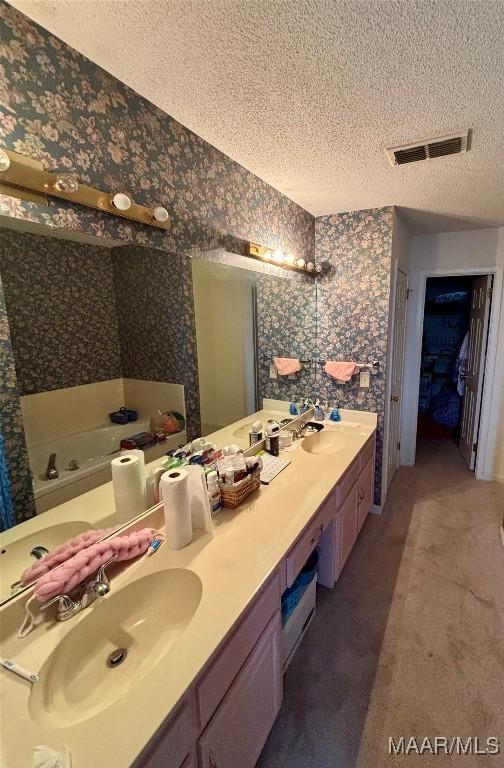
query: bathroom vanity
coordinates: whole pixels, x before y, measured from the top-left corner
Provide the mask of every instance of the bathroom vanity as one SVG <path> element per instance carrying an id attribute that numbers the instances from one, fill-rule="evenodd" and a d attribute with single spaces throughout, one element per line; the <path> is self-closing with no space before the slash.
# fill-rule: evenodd
<path id="1" fill-rule="evenodd" d="M 163 545 L 151 558 L 144 557 L 111 571 L 111 593 L 95 606 L 61 625 L 54 623 L 52 614 L 24 640 L 16 637 L 28 594 L 20 595 L 2 608 L 3 654 L 41 675 L 34 687 L 11 674 L 2 675 L 1 706 L 11 713 L 3 731 L 6 768 L 23 768 L 30 763 L 33 744 L 46 744 L 58 750 L 67 745 L 75 768 L 101 764 L 113 768 L 253 768 L 282 703 L 282 668 L 280 641 L 282 591 L 292 584 L 311 552 L 318 547 L 320 556 L 319 583 L 331 588 L 337 581 L 371 505 L 373 494 L 376 415 L 343 411 L 343 422 L 297 442 L 288 454 L 292 464 L 235 510 L 224 510 L 216 517 L 213 534 L 199 532 L 190 545 L 176 552 Z M 159 506 L 131 524 L 127 528 L 161 527 L 164 516 Z M 119 668 L 106 667 L 107 656 L 120 644 L 129 652 Z M 72 664 L 72 652 L 78 653 L 80 663 Z"/>

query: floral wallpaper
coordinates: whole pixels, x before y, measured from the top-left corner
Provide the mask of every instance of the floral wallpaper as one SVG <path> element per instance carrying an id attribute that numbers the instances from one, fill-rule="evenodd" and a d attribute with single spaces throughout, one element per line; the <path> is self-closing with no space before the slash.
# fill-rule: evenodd
<path id="1" fill-rule="evenodd" d="M 187 420 L 187 431 L 191 438 L 200 435 L 200 417 L 196 337 L 191 264 L 191 260 L 179 254 L 170 254 L 151 248 L 128 245 L 112 249 L 123 376 L 128 377 L 184 384 Z"/>
<path id="2" fill-rule="evenodd" d="M 372 375 L 370 389 L 358 388 L 358 382 L 338 383 L 323 371 L 323 366 L 318 366 L 316 388 L 322 398 L 342 407 L 376 411 L 378 416 L 377 453 L 375 488 L 375 503 L 380 505 L 383 435 L 386 361 L 388 341 L 389 304 L 392 263 L 392 226 L 393 208 L 388 207 L 381 209 L 364 210 L 321 217 L 316 220 L 316 260 L 331 264 L 331 270 L 317 282 L 317 320 L 318 352 L 321 359 L 327 359 L 370 362 L 376 359 L 380 364 L 380 373 Z"/>
<path id="3" fill-rule="evenodd" d="M 117 320 L 113 265 L 110 249 L 61 239 L 3 229 L 0 240 L 0 265 L 9 320 L 19 393 L 24 395 L 121 377 L 121 356 Z"/>
<path id="4" fill-rule="evenodd" d="M 302 275 L 295 281 L 258 273 L 256 284 L 257 310 L 257 331 L 259 356 L 258 363 L 258 378 L 260 398 L 269 398 L 298 401 L 306 396 L 315 397 L 313 359 L 316 353 L 316 283 L 314 278 Z M 309 362 L 302 363 L 302 371 L 288 376 L 280 376 L 276 379 L 269 379 L 269 367 L 274 356 L 287 357 L 295 357 Z"/>
<path id="5" fill-rule="evenodd" d="M 42 224 L 55 229 L 62 228 L 126 243 L 149 246 L 171 254 L 198 255 L 204 250 L 222 247 L 230 237 L 283 248 L 307 259 L 314 258 L 314 219 L 310 214 L 77 52 L 37 25 L 4 1 L 0 0 L 0 145 L 43 162 L 46 170 L 74 172 L 82 182 L 111 192 L 124 191 L 140 204 L 148 206 L 164 204 L 170 212 L 171 229 L 166 232 L 54 199 L 43 205 L 0 195 L 0 214 Z M 19 393 L 13 387 L 3 396 L 11 413 L 19 409 Z M 2 376 L 12 379 L 15 375 L 12 360 L 3 359 Z M 15 474 L 25 482 L 25 460 L 16 463 Z M 24 438 L 21 433 L 16 451 L 20 457 L 23 452 Z"/>
<path id="6" fill-rule="evenodd" d="M 3 437 L 8 466 L 11 493 L 15 518 L 19 522 L 34 516 L 35 512 L 30 472 L 23 425 L 15 367 L 11 343 L 9 323 L 5 303 L 2 281 L 0 274 L 0 431 Z"/>

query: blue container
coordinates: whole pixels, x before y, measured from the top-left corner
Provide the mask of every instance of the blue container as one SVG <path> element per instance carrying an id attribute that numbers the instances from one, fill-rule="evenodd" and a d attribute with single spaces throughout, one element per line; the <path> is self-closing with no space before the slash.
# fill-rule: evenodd
<path id="1" fill-rule="evenodd" d="M 319 558 L 316 549 L 310 556 L 305 565 L 296 579 L 292 586 L 284 591 L 281 601 L 282 611 L 282 621 L 284 625 L 295 609 L 304 593 L 309 585 L 316 576 Z"/>

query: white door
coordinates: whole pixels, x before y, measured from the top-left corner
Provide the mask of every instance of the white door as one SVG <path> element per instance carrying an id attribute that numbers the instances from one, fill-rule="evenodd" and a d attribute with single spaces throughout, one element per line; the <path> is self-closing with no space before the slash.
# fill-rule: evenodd
<path id="1" fill-rule="evenodd" d="M 459 444 L 460 452 L 471 470 L 475 469 L 476 454 L 486 353 L 491 296 L 492 275 L 486 275 L 474 280 L 472 286 L 472 299 L 469 328 L 468 348 L 466 361 L 462 363 L 461 376 L 465 381 L 465 387 L 462 410 L 461 429 Z"/>
<path id="2" fill-rule="evenodd" d="M 387 488 L 400 464 L 400 436 L 401 414 L 401 399 L 404 365 L 405 339 L 406 313 L 408 290 L 408 277 L 402 272 L 398 270 L 396 285 L 393 332 L 392 368 L 391 373 L 389 430 L 387 480 Z"/>

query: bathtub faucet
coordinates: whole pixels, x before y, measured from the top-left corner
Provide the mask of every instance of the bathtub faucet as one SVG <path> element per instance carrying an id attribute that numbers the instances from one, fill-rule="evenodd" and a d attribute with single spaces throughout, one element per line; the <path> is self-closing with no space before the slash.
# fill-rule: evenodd
<path id="1" fill-rule="evenodd" d="M 59 476 L 58 470 L 56 468 L 56 453 L 50 454 L 48 463 L 45 474 L 46 479 L 52 480 L 58 478 Z"/>

